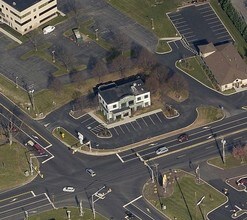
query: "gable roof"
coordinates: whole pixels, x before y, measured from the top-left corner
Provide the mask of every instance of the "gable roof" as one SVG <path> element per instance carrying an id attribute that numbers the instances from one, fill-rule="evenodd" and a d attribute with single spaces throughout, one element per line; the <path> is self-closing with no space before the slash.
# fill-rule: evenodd
<path id="1" fill-rule="evenodd" d="M 203 58 L 205 62 L 209 68 L 212 72 L 215 78 L 220 85 L 231 83 L 237 79 L 247 79 L 247 66 L 232 43 L 228 43 L 216 46 L 215 45 L 216 50 L 215 52 L 204 58 Z"/>
<path id="2" fill-rule="evenodd" d="M 107 85 L 102 85 L 98 88 L 99 90 L 98 91 L 101 96 L 107 104 L 113 103 L 118 101 L 126 96 L 135 96 L 146 93 L 147 91 L 144 86 L 144 84 L 142 80 L 140 79 L 139 79 L 132 81 L 123 83 L 119 85 L 115 83 L 105 84 Z"/>

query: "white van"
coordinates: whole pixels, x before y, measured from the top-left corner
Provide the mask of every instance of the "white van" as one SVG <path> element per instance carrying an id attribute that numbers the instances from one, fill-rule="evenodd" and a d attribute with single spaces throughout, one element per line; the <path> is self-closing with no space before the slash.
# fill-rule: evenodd
<path id="1" fill-rule="evenodd" d="M 157 148 L 156 153 L 157 155 L 167 152 L 168 152 L 168 148 L 166 147 L 162 147 L 158 149 Z"/>
<path id="2" fill-rule="evenodd" d="M 43 30 L 43 34 L 47 34 L 53 32 L 51 31 L 55 30 L 55 26 L 46 26 L 48 27 L 44 27 Z"/>

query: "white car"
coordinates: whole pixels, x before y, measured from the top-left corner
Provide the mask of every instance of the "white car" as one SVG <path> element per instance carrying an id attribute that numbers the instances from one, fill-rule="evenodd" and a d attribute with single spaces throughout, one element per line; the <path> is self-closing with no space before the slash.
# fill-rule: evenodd
<path id="1" fill-rule="evenodd" d="M 96 174 L 92 169 L 88 168 L 87 170 L 86 168 L 86 172 L 92 177 L 96 176 Z"/>
<path id="2" fill-rule="evenodd" d="M 70 186 L 66 186 L 68 187 L 64 187 L 63 190 L 65 192 L 74 192 L 75 190 L 76 189 Z"/>
<path id="3" fill-rule="evenodd" d="M 159 155 L 163 153 L 168 152 L 168 148 L 166 147 L 162 147 L 156 150 L 156 154 Z"/>
<path id="4" fill-rule="evenodd" d="M 51 33 L 54 29 L 55 31 L 55 26 L 47 26 L 43 28 L 43 34 L 46 34 Z"/>

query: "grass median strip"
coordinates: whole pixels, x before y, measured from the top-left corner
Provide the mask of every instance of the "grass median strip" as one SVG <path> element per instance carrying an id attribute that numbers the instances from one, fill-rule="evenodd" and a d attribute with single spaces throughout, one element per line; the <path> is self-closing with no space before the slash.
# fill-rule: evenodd
<path id="1" fill-rule="evenodd" d="M 165 191 L 163 187 L 156 183 L 148 182 L 145 186 L 143 192 L 144 196 L 150 203 L 167 216 L 171 219 L 206 219 L 206 215 L 211 211 L 221 205 L 227 201 L 227 197 L 202 180 L 198 181 L 194 176 L 189 174 L 182 171 L 174 171 L 166 173 L 167 181 L 167 186 Z M 196 204 L 202 199 L 202 201 L 199 206 Z"/>
<path id="2" fill-rule="evenodd" d="M 62 219 L 67 220 L 68 218 L 68 211 L 70 211 L 70 215 L 71 219 L 80 220 L 94 220 L 92 219 L 99 220 L 106 220 L 108 219 L 104 217 L 98 213 L 96 213 L 95 219 L 93 216 L 92 210 L 83 208 L 83 216 L 80 216 L 80 213 L 79 208 L 73 207 L 63 207 L 65 208 L 60 208 L 56 210 L 47 211 L 37 215 L 29 216 L 28 220 L 64 220 Z"/>

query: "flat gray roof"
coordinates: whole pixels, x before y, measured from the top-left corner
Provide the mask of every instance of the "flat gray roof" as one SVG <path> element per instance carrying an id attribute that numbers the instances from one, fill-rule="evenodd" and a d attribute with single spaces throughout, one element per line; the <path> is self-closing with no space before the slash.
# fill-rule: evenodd
<path id="1" fill-rule="evenodd" d="M 9 5 L 20 12 L 39 2 L 42 0 L 3 0 L 3 2 L 7 3 Z"/>

